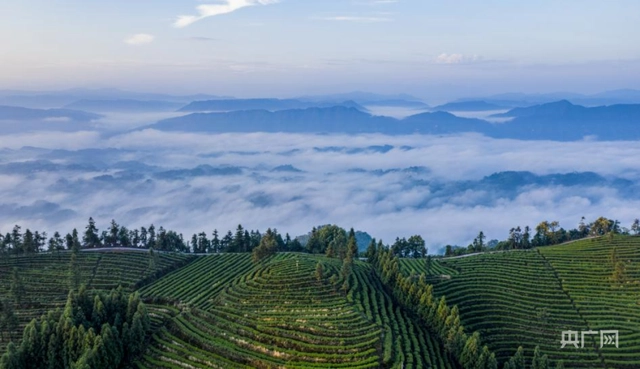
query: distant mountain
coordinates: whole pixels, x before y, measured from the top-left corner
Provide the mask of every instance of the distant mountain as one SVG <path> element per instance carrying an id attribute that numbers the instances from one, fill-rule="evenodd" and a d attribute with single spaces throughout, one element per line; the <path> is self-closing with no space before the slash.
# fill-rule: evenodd
<path id="1" fill-rule="evenodd" d="M 475 132 L 479 133 L 490 134 L 494 128 L 494 125 L 484 120 L 458 117 L 447 112 L 428 112 L 411 116 L 406 118 L 401 121 L 401 125 L 406 125 L 410 127 L 415 127 L 414 131 L 418 133 L 429 134 L 448 134 L 466 132 Z"/>
<path id="2" fill-rule="evenodd" d="M 24 121 L 65 119 L 71 121 L 82 122 L 86 122 L 98 119 L 102 117 L 101 115 L 76 110 L 66 109 L 33 109 L 10 106 L 0 106 L 0 120 Z"/>
<path id="3" fill-rule="evenodd" d="M 485 101 L 464 101 L 462 102 L 453 102 L 441 105 L 431 108 L 432 111 L 460 112 L 477 111 L 491 111 L 508 109 L 509 108 L 500 105 L 489 103 Z"/>
<path id="4" fill-rule="evenodd" d="M 291 165 L 283 165 L 275 167 L 270 171 L 274 172 L 281 172 L 298 173 L 302 173 L 303 171 Z"/>
<path id="5" fill-rule="evenodd" d="M 445 112 L 425 113 L 409 117 L 403 120 L 399 120 L 389 117 L 373 116 L 353 108 L 343 107 L 337 107 L 328 108 L 315 108 L 286 110 L 271 112 L 263 110 L 241 111 L 222 113 L 196 113 L 184 116 L 163 120 L 146 128 L 168 131 L 205 132 L 286 132 L 309 133 L 375 133 L 398 134 L 425 133 L 453 133 L 463 131 L 483 132 L 491 127 L 490 123 L 476 119 L 461 118 Z"/>
<path id="6" fill-rule="evenodd" d="M 21 174 L 26 175 L 35 173 L 52 172 L 59 172 L 63 170 L 69 171 L 88 172 L 93 172 L 103 169 L 89 164 L 80 164 L 76 163 L 70 164 L 59 164 L 46 160 L 35 160 L 33 161 L 29 161 L 13 162 L 4 164 L 0 164 L 0 173 L 11 174 Z"/>
<path id="7" fill-rule="evenodd" d="M 192 169 L 178 169 L 165 171 L 156 173 L 155 177 L 159 179 L 170 180 L 178 180 L 187 178 L 200 177 L 222 176 L 239 175 L 243 173 L 242 168 L 234 166 L 220 166 L 214 167 L 206 164 L 204 165 L 200 165 Z"/>
<path id="8" fill-rule="evenodd" d="M 331 133 L 434 134 L 451 134 L 471 132 L 483 134 L 491 137 L 530 140 L 545 140 L 568 141 L 595 138 L 603 140 L 633 140 L 640 139 L 640 105 L 615 105 L 590 108 L 573 104 L 565 100 L 557 102 L 524 108 L 515 108 L 505 113 L 492 115 L 496 118 L 512 118 L 504 123 L 490 123 L 484 120 L 459 117 L 447 112 L 429 112 L 413 115 L 401 120 L 389 117 L 375 116 L 353 108 L 341 107 L 296 109 L 271 112 L 263 110 L 240 111 L 224 113 L 195 113 L 179 117 L 167 119 L 146 127 L 166 131 L 207 132 L 284 132 L 307 133 Z"/>
<path id="9" fill-rule="evenodd" d="M 394 149 L 394 146 L 390 145 L 371 145 L 373 146 L 361 147 L 351 147 L 339 146 L 317 147 L 312 148 L 314 151 L 323 153 L 332 152 L 342 153 L 349 154 L 372 153 L 386 153 Z"/>
<path id="10" fill-rule="evenodd" d="M 181 112 L 223 112 L 249 110 L 262 110 L 273 111 L 310 108 L 315 107 L 331 107 L 335 106 L 350 107 L 363 111 L 367 111 L 366 108 L 353 101 L 344 101 L 339 103 L 313 102 L 290 99 L 225 99 L 220 100 L 194 101 L 178 110 Z"/>
<path id="11" fill-rule="evenodd" d="M 154 100 L 141 100 L 119 99 L 117 100 L 80 100 L 65 106 L 66 109 L 74 109 L 98 112 L 153 112 L 174 111 L 184 105 L 178 102 L 174 102 Z"/>
<path id="12" fill-rule="evenodd" d="M 508 122 L 498 125 L 499 129 L 494 133 L 498 137 L 520 138 L 527 139 L 568 140 L 578 140 L 586 137 L 593 136 L 603 140 L 623 140 L 628 139 L 633 140 L 640 139 L 640 104 L 602 106 L 590 108 L 573 104 L 568 101 L 561 101 L 524 108 L 516 108 L 506 113 L 493 115 L 493 117 L 509 117 L 514 118 Z"/>
<path id="13" fill-rule="evenodd" d="M 507 107 L 524 107 L 549 103 L 561 100 L 567 100 L 574 104 L 592 107 L 605 105 L 628 104 L 640 104 L 640 91 L 631 89 L 621 89 L 619 90 L 607 91 L 595 94 L 589 95 L 567 92 L 560 92 L 541 94 L 507 93 L 483 97 L 467 98 L 457 100 L 454 102 L 464 102 L 481 100 L 489 103 Z"/>
<path id="14" fill-rule="evenodd" d="M 0 106 L 0 133 L 11 133 L 31 131 L 45 131 L 49 130 L 64 131 L 69 131 L 87 129 L 92 127 L 89 123 L 102 117 L 101 115 L 81 111 L 65 109 L 33 109 L 9 106 Z"/>
<path id="15" fill-rule="evenodd" d="M 414 96 L 406 94 L 395 94 L 387 95 L 358 91 L 353 92 L 324 95 L 306 96 L 298 97 L 297 100 L 317 102 L 337 102 L 351 100 L 363 105 L 372 104 L 370 103 L 385 101 L 420 101 L 420 99 Z"/>
<path id="16" fill-rule="evenodd" d="M 619 90 L 606 91 L 592 95 L 590 96 L 594 98 L 613 99 L 626 100 L 631 101 L 635 101 L 640 102 L 640 90 L 628 89 L 617 89 Z"/>
<path id="17" fill-rule="evenodd" d="M 397 99 L 395 100 L 385 100 L 365 102 L 364 104 L 365 106 L 386 107 L 398 107 L 418 109 L 429 109 L 429 105 L 420 101 L 410 100 L 401 100 Z"/>
<path id="18" fill-rule="evenodd" d="M 153 93 L 144 93 L 127 91 L 116 89 L 69 89 L 71 90 L 53 91 L 28 91 L 0 90 L 0 105 L 9 105 L 33 108 L 59 108 L 80 100 L 130 100 L 153 101 L 165 101 L 185 104 L 192 101 L 201 100 L 207 100 L 219 98 L 230 98 L 204 94 L 186 95 L 176 95 Z"/>

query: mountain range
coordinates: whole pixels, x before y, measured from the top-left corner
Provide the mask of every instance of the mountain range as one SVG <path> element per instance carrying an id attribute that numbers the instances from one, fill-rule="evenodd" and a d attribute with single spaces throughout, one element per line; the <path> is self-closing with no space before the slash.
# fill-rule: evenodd
<path id="1" fill-rule="evenodd" d="M 446 112 L 426 113 L 418 114 L 402 120 L 380 116 L 374 116 L 351 107 L 336 106 L 328 108 L 313 108 L 286 110 L 271 112 L 264 110 L 237 111 L 225 113 L 196 113 L 180 117 L 163 120 L 147 127 L 167 131 L 214 132 L 287 132 L 310 133 L 371 133 L 402 134 L 421 133 L 425 134 L 454 133 L 463 130 L 483 131 L 489 129 L 491 124 L 485 121 L 476 119 L 460 118 Z"/>
<path id="2" fill-rule="evenodd" d="M 437 106 L 430 109 L 433 111 L 462 112 L 477 111 L 491 111 L 504 110 L 509 108 L 507 107 L 491 103 L 485 101 L 479 100 L 475 101 L 474 100 L 470 101 L 465 101 L 453 102 Z"/>
<path id="3" fill-rule="evenodd" d="M 25 131 L 49 130 L 66 131 L 80 130 L 84 128 L 90 128 L 89 123 L 102 117 L 101 115 L 81 111 L 66 109 L 32 109 L 20 107 L 8 106 L 0 106 L 0 133 L 4 134 Z"/>
<path id="4" fill-rule="evenodd" d="M 594 94 L 581 94 L 569 92 L 558 92 L 541 94 L 507 93 L 483 97 L 467 98 L 459 99 L 452 102 L 457 102 L 482 101 L 491 104 L 508 107 L 523 107 L 555 102 L 561 100 L 567 100 L 574 104 L 588 106 L 597 106 L 623 104 L 640 104 L 640 90 L 628 89 L 619 89 L 617 90 L 607 91 Z"/>
<path id="5" fill-rule="evenodd" d="M 268 99 L 220 99 L 201 101 L 194 101 L 178 110 L 181 112 L 222 112 L 246 110 L 260 110 L 275 111 L 282 110 L 301 109 L 315 107 L 331 107 L 335 106 L 350 107 L 363 111 L 367 111 L 367 109 L 354 101 L 350 100 L 337 103 L 331 103 L 320 101 L 304 101 L 296 99 L 280 99 L 270 98 Z"/>
<path id="6" fill-rule="evenodd" d="M 159 112 L 174 111 L 184 105 L 183 103 L 157 100 L 141 100 L 127 99 L 105 100 L 98 100 L 82 99 L 65 106 L 63 108 L 89 111 L 94 112 Z"/>
<path id="7" fill-rule="evenodd" d="M 79 88 L 59 91 L 31 91 L 9 90 L 0 90 L 0 105 L 4 105 L 19 106 L 31 108 L 59 108 L 76 102 L 82 100 L 106 100 L 110 101 L 125 100 L 154 101 L 163 101 L 180 103 L 183 105 L 196 100 L 206 100 L 220 98 L 229 98 L 206 94 L 184 95 L 175 95 L 156 93 L 146 93 L 134 92 L 108 88 L 104 89 L 87 89 Z"/>
<path id="8" fill-rule="evenodd" d="M 608 140 L 640 139 L 640 105 L 617 105 L 588 108 L 563 101 L 538 105 L 526 108 L 516 108 L 493 117 L 510 119 L 505 123 L 490 123 L 484 120 L 459 117 L 447 112 L 430 112 L 414 115 L 401 119 L 371 115 L 354 108 L 341 106 L 326 108 L 314 108 L 286 110 L 271 112 L 264 110 L 237 111 L 225 113 L 196 113 L 164 120 L 147 127 L 167 131 L 210 132 L 257 132 L 336 133 L 431 134 L 449 134 L 473 132 L 499 138 L 569 141 L 593 138 Z"/>

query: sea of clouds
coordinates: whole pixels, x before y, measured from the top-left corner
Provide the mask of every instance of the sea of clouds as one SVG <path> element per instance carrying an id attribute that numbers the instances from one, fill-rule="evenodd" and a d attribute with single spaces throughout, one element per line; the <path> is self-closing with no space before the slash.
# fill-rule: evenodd
<path id="1" fill-rule="evenodd" d="M 111 126 L 108 130 L 69 132 L 27 132 L 0 136 L 0 232 L 6 233 L 16 224 L 35 230 L 68 232 L 74 228 L 83 229 L 91 215 L 101 228 L 106 228 L 112 219 L 130 228 L 153 224 L 178 231 L 188 238 L 194 232 L 233 229 L 240 223 L 247 228 L 265 230 L 270 226 L 294 236 L 306 233 L 314 226 L 331 223 L 368 232 L 374 237 L 390 242 L 399 237 L 422 234 L 433 253 L 447 244 L 467 245 L 482 229 L 489 238 L 505 239 L 511 226 L 534 226 L 543 220 L 557 220 L 566 228 L 574 228 L 583 216 L 590 220 L 602 215 L 620 220 L 627 228 L 640 213 L 640 146 L 635 142 L 571 142 L 500 140 L 472 134 L 451 136 L 319 135 L 254 133 L 250 134 L 207 134 L 164 132 L 150 129 L 119 131 Z M 510 181 L 508 177 L 486 177 L 505 171 L 527 171 L 539 176 L 591 171 L 597 179 L 592 181 Z"/>

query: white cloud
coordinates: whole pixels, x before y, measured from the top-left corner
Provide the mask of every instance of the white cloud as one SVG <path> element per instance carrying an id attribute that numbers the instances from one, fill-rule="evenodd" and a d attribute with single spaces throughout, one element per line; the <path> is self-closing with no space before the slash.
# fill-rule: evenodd
<path id="1" fill-rule="evenodd" d="M 155 38 L 153 35 L 140 33 L 142 34 L 136 34 L 129 37 L 124 40 L 124 42 L 130 45 L 136 45 L 147 44 L 153 42 Z"/>
<path id="2" fill-rule="evenodd" d="M 174 27 L 181 28 L 186 27 L 196 22 L 205 18 L 230 13 L 245 7 L 260 5 L 267 5 L 277 3 L 279 0 L 223 0 L 218 4 L 204 4 L 197 7 L 198 15 L 180 15 L 173 25 Z"/>
<path id="3" fill-rule="evenodd" d="M 482 57 L 475 55 L 465 55 L 457 53 L 452 54 L 442 53 L 435 58 L 435 62 L 438 64 L 457 64 L 477 62 L 482 60 Z"/>
<path id="4" fill-rule="evenodd" d="M 621 176 L 640 183 L 640 148 L 636 142 L 566 142 L 499 140 L 476 135 L 443 136 L 325 135 L 250 133 L 211 134 L 166 132 L 148 129 L 113 136 L 87 132 L 53 134 L 46 132 L 0 136 L 0 147 L 16 149 L 26 146 L 69 149 L 100 148 L 109 150 L 74 153 L 70 159 L 65 154 L 33 149 L 0 150 L 0 163 L 33 160 L 51 160 L 61 163 L 81 162 L 97 165 L 94 171 L 67 170 L 0 175 L 0 203 L 0 231 L 8 231 L 16 223 L 32 229 L 67 232 L 84 226 L 91 215 L 103 229 L 112 218 L 130 227 L 148 226 L 150 222 L 184 233 L 187 238 L 194 232 L 233 229 L 240 223 L 252 229 L 274 227 L 294 235 L 305 233 L 318 224 L 333 223 L 366 231 L 385 241 L 418 233 L 423 235 L 433 250 L 448 243 L 466 245 L 482 229 L 489 238 L 505 238 L 509 228 L 518 225 L 535 226 L 540 220 L 559 220 L 564 227 L 574 227 L 583 214 L 590 220 L 602 215 L 619 219 L 626 227 L 638 214 L 640 196 L 618 193 L 616 189 L 597 186 L 573 187 L 551 186 L 522 188 L 509 197 L 483 187 L 445 192 L 438 190 L 457 181 L 476 181 L 497 171 L 524 170 L 540 174 L 594 171 L 606 176 Z M 130 160 L 171 169 L 190 169 L 203 164 L 215 166 L 232 165 L 247 168 L 239 175 L 160 180 L 152 176 L 113 183 L 91 178 L 108 175 L 116 176 Z M 8 210 L 26 207 L 40 200 L 59 204 L 61 209 L 71 209 L 73 214 L 61 219 L 45 207 L 38 213 L 30 208 L 17 214 Z M 321 151 L 314 148 L 328 147 L 363 148 L 372 145 L 394 145 L 388 152 L 367 151 L 349 154 L 338 150 Z M 349 169 L 360 168 L 367 171 L 410 167 L 423 165 L 431 171 L 423 173 L 392 172 L 384 175 Z M 270 170 L 279 165 L 291 165 L 304 171 L 296 173 L 275 173 Z M 263 208 L 251 201 L 258 197 L 270 203 Z M 237 151 L 259 153 L 254 155 L 242 154 Z"/>

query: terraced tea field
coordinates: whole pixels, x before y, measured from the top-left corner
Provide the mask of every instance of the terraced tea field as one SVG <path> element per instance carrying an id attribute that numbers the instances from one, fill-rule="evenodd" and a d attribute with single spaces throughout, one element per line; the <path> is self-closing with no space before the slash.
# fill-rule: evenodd
<path id="1" fill-rule="evenodd" d="M 471 331 L 479 331 L 483 339 L 502 361 L 514 354 L 515 349 L 521 345 L 525 348 L 527 356 L 531 356 L 536 345 L 554 361 L 562 359 L 566 368 L 639 368 L 640 362 L 640 238 L 618 236 L 612 242 L 605 237 L 527 251 L 513 251 L 458 258 L 446 258 L 439 261 L 439 278 L 431 278 L 436 296 L 446 295 L 448 304 L 458 304 L 463 325 Z M 576 348 L 571 345 L 561 349 L 561 331 L 597 331 L 602 330 L 620 330 L 620 347 L 608 346 L 600 348 L 600 335 L 586 335 L 585 348 Z M 611 280 L 614 269 L 609 257 L 615 247 L 619 260 L 625 261 L 625 284 L 619 285 Z M 402 261 L 403 271 L 410 273 L 417 269 L 415 265 L 424 261 Z"/>
<path id="2" fill-rule="evenodd" d="M 559 247 L 540 248 L 540 253 L 555 270 L 564 290 L 572 299 L 581 316 L 586 320 L 589 327 L 592 331 L 609 330 L 619 330 L 619 348 L 605 345 L 600 351 L 608 368 L 640 368 L 640 239 L 636 237 L 625 237 L 619 236 L 610 241 L 606 238 L 587 240 Z M 614 268 L 611 257 L 615 248 L 617 257 L 624 265 L 623 281 L 617 282 L 612 279 Z M 599 336 L 595 336 L 598 346 L 600 346 Z"/>
<path id="3" fill-rule="evenodd" d="M 80 252 L 77 261 L 80 281 L 93 290 L 109 290 L 121 285 L 130 290 L 138 290 L 151 312 L 152 326 L 145 354 L 132 365 L 137 369 L 222 368 L 430 368 L 460 369 L 445 351 L 442 343 L 428 327 L 396 302 L 369 263 L 355 260 L 346 281 L 342 277 L 342 260 L 299 253 L 278 253 L 256 264 L 249 254 L 218 254 L 203 256 L 183 254 L 158 254 L 154 259 L 146 252 L 107 252 Z M 618 236 L 593 239 L 533 250 L 490 253 L 457 258 L 401 259 L 398 267 L 407 275 L 426 274 L 436 297 L 445 296 L 449 306 L 457 305 L 465 332 L 477 332 L 502 363 L 513 355 L 518 346 L 524 346 L 528 365 L 536 345 L 553 361 L 563 360 L 566 368 L 632 369 L 640 366 L 640 238 Z M 64 303 L 70 284 L 70 253 L 6 257 L 0 261 L 0 298 L 12 300 L 11 288 L 14 270 L 18 273 L 26 292 L 22 306 L 16 311 L 21 327 L 33 318 Z M 620 347 L 600 346 L 599 335 L 586 335 L 585 348 L 561 347 L 561 333 L 568 330 L 580 331 L 620 330 Z M 11 336 L 15 340 L 21 335 L 16 329 Z"/>
<path id="4" fill-rule="evenodd" d="M 17 270 L 25 290 L 25 297 L 21 307 L 14 309 L 19 322 L 18 328 L 11 333 L 14 340 L 21 336 L 24 325 L 50 310 L 63 306 L 67 298 L 70 284 L 70 264 L 71 254 L 65 252 L 56 254 L 40 254 L 25 256 L 4 256 L 0 262 L 0 298 L 7 300 L 13 300 L 10 291 L 14 268 Z M 80 282 L 90 289 L 108 291 L 120 285 L 132 291 L 137 283 L 154 275 L 189 262 L 193 257 L 181 254 L 156 254 L 155 269 L 150 269 L 149 254 L 145 252 L 110 252 L 80 252 L 77 257 L 77 267 L 80 273 Z M 0 345 L 4 348 L 9 339 L 9 335 L 5 336 Z"/>
<path id="5" fill-rule="evenodd" d="M 247 255 L 221 255 L 207 256 L 189 266 L 191 273 L 176 272 L 143 289 L 145 298 L 170 297 L 174 306 L 167 308 L 156 304 L 153 308 L 158 320 L 164 321 L 153 337 L 153 345 L 137 367 L 142 368 L 216 367 L 223 368 L 376 368 L 380 367 L 409 368 L 453 368 L 439 343 L 433 339 L 427 331 L 393 303 L 373 274 L 368 264 L 356 262 L 350 281 L 351 288 L 345 294 L 335 287 L 344 281 L 337 281 L 335 285 L 329 282 L 330 275 L 337 275 L 340 265 L 337 260 L 298 254 L 280 254 L 254 267 L 244 266 Z M 189 291 L 166 295 L 167 287 L 181 283 Z M 323 263 L 325 273 L 321 281 L 314 277 L 317 262 Z M 201 284 L 189 283 L 197 280 L 207 280 Z"/>

